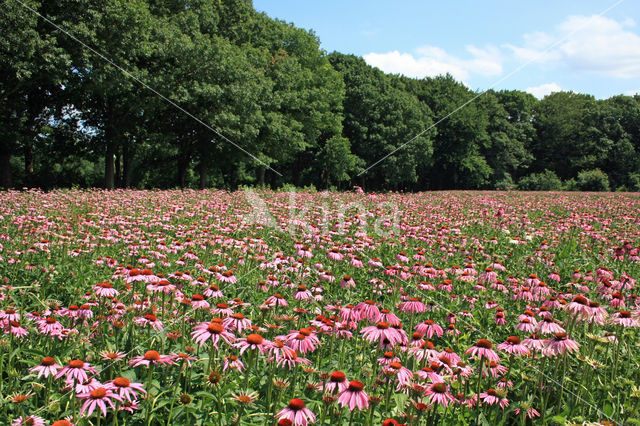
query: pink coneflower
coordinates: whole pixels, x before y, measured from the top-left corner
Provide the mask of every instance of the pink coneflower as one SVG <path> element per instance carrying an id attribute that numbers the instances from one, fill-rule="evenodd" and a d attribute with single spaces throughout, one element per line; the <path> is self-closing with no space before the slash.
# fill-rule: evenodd
<path id="1" fill-rule="evenodd" d="M 380 309 L 380 321 L 387 322 L 391 326 L 396 326 L 401 324 L 400 320 L 397 316 L 387 309 Z"/>
<path id="2" fill-rule="evenodd" d="M 288 306 L 288 302 L 286 300 L 282 295 L 278 294 L 274 294 L 267 299 L 264 304 L 271 307 Z"/>
<path id="3" fill-rule="evenodd" d="M 122 402 L 122 398 L 118 395 L 114 394 L 109 388 L 103 387 L 99 387 L 89 392 L 78 394 L 78 397 L 86 400 L 83 404 L 79 414 L 87 412 L 87 416 L 91 416 L 96 407 L 100 408 L 105 418 L 107 414 L 107 404 L 113 409 L 115 410 L 115 406 L 112 399 Z"/>
<path id="4" fill-rule="evenodd" d="M 473 368 L 469 365 L 465 364 L 465 363 L 461 361 L 456 364 L 454 371 L 453 371 L 456 376 L 468 378 L 469 377 L 473 374 Z"/>
<path id="5" fill-rule="evenodd" d="M 234 369 L 241 373 L 244 368 L 244 365 L 240 359 L 236 356 L 234 355 L 230 355 L 225 358 L 225 359 L 222 370 L 225 371 L 229 368 Z"/>
<path id="6" fill-rule="evenodd" d="M 438 337 L 441 337 L 444 333 L 442 327 L 437 324 L 432 320 L 425 320 L 424 322 L 419 324 L 415 326 L 415 330 L 424 335 L 428 339 L 432 338 L 434 334 Z"/>
<path id="7" fill-rule="evenodd" d="M 536 330 L 542 334 L 552 334 L 564 332 L 565 330 L 558 324 L 555 321 L 552 316 L 547 316 L 542 319 L 539 323 Z"/>
<path id="8" fill-rule="evenodd" d="M 189 368 L 192 366 L 192 361 L 196 361 L 197 357 L 185 353 L 181 353 L 175 354 L 175 353 L 171 355 L 173 357 L 174 361 L 181 361 L 184 363 L 186 363 Z"/>
<path id="9" fill-rule="evenodd" d="M 5 310 L 0 310 L 0 320 L 17 321 L 21 320 L 20 319 L 20 314 L 13 308 L 8 308 Z M 33 319 L 35 318 L 30 318 Z"/>
<path id="10" fill-rule="evenodd" d="M 567 333 L 563 331 L 555 334 L 553 338 L 547 341 L 545 349 L 543 350 L 543 354 L 547 356 L 556 356 L 559 354 L 563 355 L 567 352 L 574 352 L 579 350 L 579 344 L 572 340 L 567 338 Z"/>
<path id="11" fill-rule="evenodd" d="M 620 325 L 624 327 L 640 327 L 640 322 L 636 319 L 632 318 L 630 311 L 620 311 L 615 313 L 612 317 L 611 322 L 614 325 Z"/>
<path id="12" fill-rule="evenodd" d="M 424 303 L 423 303 L 417 298 L 411 298 L 407 301 L 402 303 L 399 308 L 401 312 L 405 312 L 410 314 L 417 313 L 421 313 L 426 311 L 426 307 Z"/>
<path id="13" fill-rule="evenodd" d="M 309 291 L 305 285 L 298 285 L 297 288 L 296 292 L 294 292 L 293 296 L 295 300 L 305 300 L 309 299 L 313 297 L 312 293 Z"/>
<path id="14" fill-rule="evenodd" d="M 75 390 L 76 394 L 86 393 L 92 391 L 92 390 L 102 386 L 100 382 L 94 378 L 90 378 L 89 380 L 83 383 L 76 383 Z M 73 386 L 73 381 L 67 381 L 67 385 L 71 387 Z"/>
<path id="15" fill-rule="evenodd" d="M 153 350 L 149 350 L 142 356 L 133 357 L 129 362 L 130 366 L 137 367 L 142 365 L 147 366 L 158 364 L 169 365 L 174 365 L 173 357 L 169 355 L 160 355 L 157 351 Z"/>
<path id="16" fill-rule="evenodd" d="M 341 288 L 355 288 L 356 284 L 352 277 L 350 275 L 346 275 L 341 279 L 340 284 Z"/>
<path id="17" fill-rule="evenodd" d="M 147 326 L 151 327 L 156 330 L 163 330 L 164 327 L 162 322 L 153 314 L 147 314 L 142 317 L 137 317 L 134 319 L 134 323 L 141 326 Z"/>
<path id="18" fill-rule="evenodd" d="M 519 321 L 521 322 L 515 326 L 516 329 L 522 331 L 526 332 L 531 333 L 535 331 L 536 327 L 532 322 L 530 318 L 523 318 Z"/>
<path id="19" fill-rule="evenodd" d="M 406 253 L 402 252 L 399 252 L 396 256 L 396 260 L 397 260 L 401 262 L 405 262 L 405 263 L 409 261 L 409 259 Z"/>
<path id="20" fill-rule="evenodd" d="M 439 356 L 439 352 L 435 350 L 434 344 L 430 341 L 426 341 L 418 347 L 408 349 L 408 354 L 413 355 L 420 363 L 424 359 L 430 360 L 434 358 L 437 359 Z"/>
<path id="21" fill-rule="evenodd" d="M 485 369 L 483 372 L 483 377 L 487 377 L 490 375 L 495 378 L 505 374 L 508 370 L 508 368 L 493 361 L 485 362 Z"/>
<path id="22" fill-rule="evenodd" d="M 291 331 L 285 338 L 286 344 L 293 349 L 300 352 L 304 354 L 315 351 L 317 347 L 321 345 L 320 341 L 316 335 L 308 328 L 303 328 L 298 331 Z"/>
<path id="23" fill-rule="evenodd" d="M 21 339 L 29 334 L 27 330 L 21 326 L 19 322 L 15 321 L 9 321 L 9 325 L 10 333 L 14 336 L 20 339 Z"/>
<path id="24" fill-rule="evenodd" d="M 59 335 L 63 328 L 64 328 L 62 324 L 52 317 L 48 317 L 43 320 L 39 322 L 38 326 L 39 330 L 42 334 L 54 336 Z"/>
<path id="25" fill-rule="evenodd" d="M 479 275 L 478 277 L 478 281 L 482 283 L 488 283 L 486 284 L 494 283 L 497 281 L 498 277 L 496 272 L 494 272 L 493 268 L 489 267 L 487 267 L 484 272 Z"/>
<path id="26" fill-rule="evenodd" d="M 223 320 L 222 324 L 225 328 L 236 332 L 241 333 L 245 330 L 251 328 L 251 321 L 247 318 L 241 313 L 235 313 L 228 317 Z"/>
<path id="27" fill-rule="evenodd" d="M 593 323 L 601 325 L 604 325 L 608 317 L 608 313 L 606 309 L 600 306 L 600 304 L 592 300 L 589 304 L 590 314 L 586 320 L 589 323 Z"/>
<path id="28" fill-rule="evenodd" d="M 454 397 L 448 392 L 449 386 L 444 383 L 439 381 L 430 385 L 430 386 L 423 395 L 429 397 L 430 403 L 440 404 L 448 407 L 450 402 L 454 401 Z"/>
<path id="29" fill-rule="evenodd" d="M 45 426 L 45 420 L 38 416 L 21 416 L 12 420 L 11 426 Z"/>
<path id="30" fill-rule="evenodd" d="M 276 418 L 279 420 L 285 419 L 290 421 L 295 426 L 305 426 L 309 423 L 315 423 L 315 417 L 314 413 L 310 411 L 302 400 L 295 398 L 290 400 L 288 405 L 276 414 Z"/>
<path id="31" fill-rule="evenodd" d="M 509 404 L 509 402 L 506 398 L 502 398 L 499 394 L 495 389 L 492 388 L 480 394 L 480 398 L 482 398 L 482 402 L 490 405 L 499 404 L 502 409 L 506 408 Z"/>
<path id="32" fill-rule="evenodd" d="M 458 364 L 458 363 L 462 361 L 461 357 L 454 351 L 450 348 L 446 348 L 439 354 L 438 358 L 445 358 L 449 364 L 454 366 Z"/>
<path id="33" fill-rule="evenodd" d="M 30 369 L 30 373 L 38 373 L 38 379 L 42 376 L 46 378 L 50 376 L 55 376 L 56 374 L 62 367 L 61 365 L 58 365 L 53 357 L 43 357 L 40 364 Z"/>
<path id="34" fill-rule="evenodd" d="M 167 280 L 165 279 L 161 279 L 154 281 L 150 282 L 145 288 L 153 293 L 159 293 L 168 294 L 173 292 L 177 290 L 176 286 Z"/>
<path id="35" fill-rule="evenodd" d="M 225 330 L 221 322 L 215 321 L 204 322 L 194 327 L 194 328 L 191 334 L 195 342 L 201 346 L 202 346 L 209 340 L 211 340 L 213 346 L 217 348 L 218 343 L 221 338 L 228 344 L 232 344 L 235 339 L 234 335 L 228 331 Z"/>
<path id="36" fill-rule="evenodd" d="M 191 298 L 190 302 L 193 309 L 208 309 L 210 306 L 208 302 L 206 301 L 204 296 L 200 294 L 194 294 Z"/>
<path id="37" fill-rule="evenodd" d="M 228 303 L 220 302 L 222 303 L 218 303 L 215 307 L 211 309 L 211 312 L 216 315 L 220 315 L 225 317 L 228 316 L 232 315 L 234 313 L 233 309 L 229 307 Z"/>
<path id="38" fill-rule="evenodd" d="M 400 358 L 397 357 L 394 352 L 390 351 L 388 351 L 383 354 L 383 356 L 377 359 L 378 363 L 383 366 L 387 366 L 392 362 L 399 362 Z"/>
<path id="39" fill-rule="evenodd" d="M 350 381 L 348 387 L 339 394 L 338 403 L 343 407 L 349 407 L 349 412 L 353 411 L 356 407 L 361 411 L 367 409 L 369 405 L 369 401 L 368 396 L 364 390 L 364 385 L 361 381 Z"/>
<path id="40" fill-rule="evenodd" d="M 353 256 L 353 257 L 350 262 L 351 265 L 357 268 L 361 268 L 363 267 L 363 263 L 361 257 L 359 256 Z"/>
<path id="41" fill-rule="evenodd" d="M 115 361 L 120 361 L 124 359 L 126 354 L 122 352 L 118 352 L 102 351 L 101 353 L 100 351 L 100 356 L 103 360 L 108 361 L 117 362 Z"/>
<path id="42" fill-rule="evenodd" d="M 429 380 L 433 383 L 445 382 L 444 381 L 444 380 L 435 370 L 430 367 L 424 367 L 415 374 L 422 380 Z"/>
<path id="43" fill-rule="evenodd" d="M 88 372 L 94 375 L 98 374 L 97 370 L 82 360 L 75 359 L 71 360 L 67 366 L 63 368 L 56 374 L 55 379 L 58 379 L 64 376 L 66 381 L 71 381 L 84 382 L 88 381 L 88 377 L 87 372 Z"/>
<path id="44" fill-rule="evenodd" d="M 567 306 L 566 304 L 566 310 L 575 316 L 587 316 L 590 314 L 589 303 L 590 303 L 589 299 L 582 295 L 576 295 L 573 299 Z"/>
<path id="45" fill-rule="evenodd" d="M 348 382 L 344 373 L 340 371 L 335 371 L 330 374 L 329 379 L 323 387 L 323 390 L 328 391 L 333 394 L 334 393 L 340 393 L 348 388 Z"/>
<path id="46" fill-rule="evenodd" d="M 542 351 L 546 344 L 544 339 L 540 335 L 536 334 L 531 334 L 530 336 L 522 341 L 522 344 L 528 348 L 532 351 Z"/>
<path id="47" fill-rule="evenodd" d="M 524 403 L 520 406 L 523 408 L 516 408 L 514 411 L 517 417 L 521 412 L 524 412 L 524 415 L 526 419 L 527 417 L 531 419 L 538 417 L 540 417 L 540 413 L 534 408 L 525 403 Z"/>
<path id="48" fill-rule="evenodd" d="M 400 362 L 391 362 L 387 368 L 383 368 L 383 374 L 389 373 L 396 376 L 399 383 L 399 385 L 405 385 L 405 386 L 410 384 L 413 378 L 413 372 L 407 368 L 403 366 Z"/>
<path id="49" fill-rule="evenodd" d="M 222 282 L 229 283 L 234 283 L 238 280 L 237 279 L 234 274 L 234 271 L 230 270 L 228 270 L 223 272 L 216 275 L 218 280 Z"/>
<path id="50" fill-rule="evenodd" d="M 367 319 L 371 322 L 375 322 L 379 321 L 381 315 L 379 309 L 374 301 L 370 300 L 366 300 L 366 301 L 359 303 L 354 309 L 357 315 L 358 321 L 363 319 Z"/>
<path id="51" fill-rule="evenodd" d="M 104 387 L 113 391 L 122 398 L 132 402 L 137 398 L 137 391 L 147 394 L 144 388 L 142 383 L 132 383 L 129 379 L 122 377 L 118 377 L 110 381 L 105 383 Z"/>
<path id="52" fill-rule="evenodd" d="M 118 296 L 119 292 L 113 288 L 112 284 L 108 282 L 101 282 L 103 283 L 98 283 L 94 285 L 93 290 L 97 296 L 110 298 Z"/>
<path id="53" fill-rule="evenodd" d="M 327 253 L 327 257 L 330 259 L 335 260 L 342 260 L 344 256 L 345 255 L 341 254 L 339 248 L 335 247 L 334 247 Z"/>
<path id="54" fill-rule="evenodd" d="M 479 339 L 476 344 L 469 348 L 464 354 L 470 354 L 470 358 L 473 358 L 477 357 L 481 359 L 483 358 L 486 360 L 493 361 L 497 363 L 499 362 L 499 357 L 496 352 L 492 350 L 492 344 L 489 340 L 483 339 Z"/>
<path id="55" fill-rule="evenodd" d="M 238 339 L 234 346 L 240 348 L 240 356 L 248 349 L 260 351 L 261 354 L 267 351 L 270 345 L 269 341 L 264 339 L 260 334 L 251 334 L 244 338 Z"/>
<path id="56" fill-rule="evenodd" d="M 497 348 L 499 351 L 503 351 L 510 354 L 521 355 L 528 355 L 530 352 L 528 348 L 522 343 L 520 338 L 516 336 L 509 336 L 506 341 L 498 345 Z"/>
<path id="57" fill-rule="evenodd" d="M 390 328 L 389 324 L 385 322 L 378 322 L 376 326 L 369 326 L 364 328 L 360 331 L 365 339 L 371 343 L 378 342 L 380 346 L 387 345 L 393 346 L 402 342 L 403 338 L 399 331 L 394 328 Z"/>
<path id="58" fill-rule="evenodd" d="M 279 367 L 286 365 L 290 370 L 294 368 L 296 364 L 310 365 L 311 361 L 305 358 L 299 357 L 295 349 L 290 351 L 286 351 L 276 355 L 276 365 Z"/>
<path id="59" fill-rule="evenodd" d="M 218 286 L 219 285 L 213 284 L 209 286 L 208 286 L 206 290 L 204 292 L 204 296 L 208 297 L 213 299 L 222 298 L 224 297 Z"/>

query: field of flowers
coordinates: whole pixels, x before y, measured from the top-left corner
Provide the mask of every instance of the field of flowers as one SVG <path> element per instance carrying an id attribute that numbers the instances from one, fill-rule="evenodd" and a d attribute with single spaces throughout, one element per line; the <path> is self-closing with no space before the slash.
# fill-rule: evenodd
<path id="1" fill-rule="evenodd" d="M 0 423 L 16 425 L 259 425 L 354 424 L 363 425 L 584 423 L 640 424 L 640 338 L 640 300 L 635 294 L 640 272 L 640 197 L 636 194 L 473 192 L 390 194 L 247 191 L 64 191 L 0 192 Z"/>

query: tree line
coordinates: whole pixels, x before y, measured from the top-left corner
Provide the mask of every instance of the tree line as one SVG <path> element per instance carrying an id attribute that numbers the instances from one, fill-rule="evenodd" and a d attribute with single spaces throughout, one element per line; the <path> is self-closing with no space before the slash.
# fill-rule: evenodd
<path id="1" fill-rule="evenodd" d="M 235 187 L 246 184 L 278 187 L 287 184 L 320 188 L 361 186 L 368 190 L 515 189 L 640 190 L 640 97 L 619 95 L 601 101 L 588 94 L 556 92 L 540 100 L 525 92 L 514 90 L 475 92 L 449 75 L 420 79 L 388 74 L 370 66 L 360 57 L 322 51 L 314 33 L 256 11 L 251 0 L 58 0 L 52 1 L 8 0 L 0 6 L 0 182 L 1 187 L 103 187 L 108 188 Z"/>

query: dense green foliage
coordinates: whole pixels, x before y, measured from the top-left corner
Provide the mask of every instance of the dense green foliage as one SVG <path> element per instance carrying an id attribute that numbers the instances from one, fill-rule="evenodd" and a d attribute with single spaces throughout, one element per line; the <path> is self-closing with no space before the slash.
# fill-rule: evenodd
<path id="1" fill-rule="evenodd" d="M 243 184 L 342 187 L 358 184 L 368 189 L 476 189 L 517 187 L 527 189 L 640 190 L 640 97 L 617 96 L 604 100 L 570 92 L 553 93 L 540 101 L 521 91 L 489 91 L 479 95 L 448 75 L 418 80 L 384 73 L 354 56 L 323 52 L 314 34 L 255 11 L 250 0 L 205 0 L 189 1 L 59 0 L 47 2 L 7 0 L 0 9 L 0 187 L 100 186 L 105 187 L 236 187 Z M 37 17 L 35 10 L 50 21 Z"/>

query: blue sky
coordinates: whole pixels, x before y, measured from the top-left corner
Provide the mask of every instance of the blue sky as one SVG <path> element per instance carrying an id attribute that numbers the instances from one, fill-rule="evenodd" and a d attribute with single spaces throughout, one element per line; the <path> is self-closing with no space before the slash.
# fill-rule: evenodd
<path id="1" fill-rule="evenodd" d="M 489 88 L 526 90 L 539 97 L 556 90 L 571 90 L 604 98 L 618 94 L 632 94 L 640 92 L 640 2 L 636 0 L 593 1 L 589 0 L 486 1 L 458 0 L 448 2 L 420 0 L 390 1 L 368 0 L 329 0 L 319 1 L 297 0 L 254 0 L 255 8 L 271 16 L 314 31 L 327 52 L 337 51 L 364 57 L 368 63 L 385 71 L 419 78 L 449 72 L 472 89 L 481 91 Z"/>

